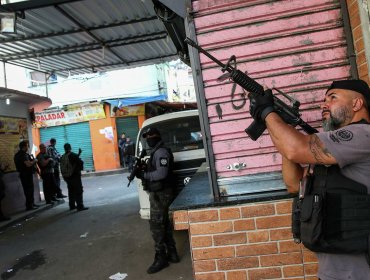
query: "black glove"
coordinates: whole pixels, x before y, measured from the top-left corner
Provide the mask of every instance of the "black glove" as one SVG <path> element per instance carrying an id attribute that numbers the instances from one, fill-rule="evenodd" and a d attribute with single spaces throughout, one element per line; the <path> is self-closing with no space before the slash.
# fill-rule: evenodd
<path id="1" fill-rule="evenodd" d="M 264 93 L 263 95 L 259 94 L 255 94 L 253 97 L 251 94 L 249 95 L 250 101 L 250 113 L 254 120 L 259 121 L 264 121 L 267 115 L 272 112 L 274 111 L 274 106 L 273 108 L 274 102 L 273 95 L 271 90 L 267 89 Z"/>
<path id="2" fill-rule="evenodd" d="M 145 171 L 143 170 L 138 170 L 135 175 L 136 177 L 137 178 L 143 180 L 144 179 L 144 175 Z"/>

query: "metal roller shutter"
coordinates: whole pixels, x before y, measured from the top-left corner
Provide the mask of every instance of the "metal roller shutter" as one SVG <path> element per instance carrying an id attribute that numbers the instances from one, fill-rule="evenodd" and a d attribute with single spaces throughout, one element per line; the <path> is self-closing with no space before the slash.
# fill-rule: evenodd
<path id="1" fill-rule="evenodd" d="M 61 154 L 64 153 L 64 144 L 68 142 L 72 145 L 72 150 L 77 153 L 79 148 L 83 149 L 80 158 L 84 161 L 84 171 L 94 171 L 93 155 L 91 142 L 89 122 L 82 122 L 63 126 L 59 126 L 40 129 L 40 136 L 42 142 L 48 142 L 52 138 L 56 138 L 57 142 L 56 148 Z"/>
<path id="2" fill-rule="evenodd" d="M 137 135 L 139 130 L 137 117 L 124 117 L 122 118 L 116 118 L 116 122 L 117 132 L 118 138 L 124 132 L 125 132 L 127 137 L 128 135 L 135 144 L 136 142 Z"/>

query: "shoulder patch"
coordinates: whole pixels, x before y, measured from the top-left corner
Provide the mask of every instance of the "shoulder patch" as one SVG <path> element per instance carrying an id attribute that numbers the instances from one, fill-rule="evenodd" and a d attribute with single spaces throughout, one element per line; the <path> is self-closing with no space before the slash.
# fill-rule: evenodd
<path id="1" fill-rule="evenodd" d="M 346 141 L 351 141 L 353 137 L 353 135 L 352 131 L 346 130 L 347 129 L 342 129 L 335 132 L 335 137 L 337 141 L 337 142 Z"/>
<path id="2" fill-rule="evenodd" d="M 168 158 L 162 157 L 160 159 L 160 166 L 164 167 L 168 166 Z"/>

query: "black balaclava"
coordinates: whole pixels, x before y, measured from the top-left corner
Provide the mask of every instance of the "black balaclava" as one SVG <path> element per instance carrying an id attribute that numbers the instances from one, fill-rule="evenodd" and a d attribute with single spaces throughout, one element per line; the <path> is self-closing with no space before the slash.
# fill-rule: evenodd
<path id="1" fill-rule="evenodd" d="M 148 138 L 146 139 L 147 143 L 150 148 L 154 148 L 161 140 L 161 138 L 159 137 L 151 137 L 153 138 Z"/>

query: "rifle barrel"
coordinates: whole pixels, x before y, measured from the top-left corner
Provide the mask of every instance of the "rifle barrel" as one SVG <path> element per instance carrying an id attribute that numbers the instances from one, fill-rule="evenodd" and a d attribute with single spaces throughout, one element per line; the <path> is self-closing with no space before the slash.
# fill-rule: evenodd
<path id="1" fill-rule="evenodd" d="M 217 63 L 220 67 L 225 68 L 225 64 L 224 64 L 216 58 L 210 54 L 201 47 L 194 42 L 194 41 L 187 37 L 186 36 L 185 42 L 195 48 L 200 52 L 202 53 L 212 60 Z M 231 72 L 233 70 L 231 69 L 225 69 L 229 72 Z"/>

